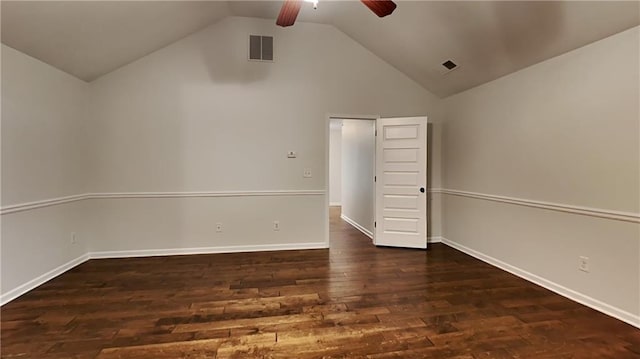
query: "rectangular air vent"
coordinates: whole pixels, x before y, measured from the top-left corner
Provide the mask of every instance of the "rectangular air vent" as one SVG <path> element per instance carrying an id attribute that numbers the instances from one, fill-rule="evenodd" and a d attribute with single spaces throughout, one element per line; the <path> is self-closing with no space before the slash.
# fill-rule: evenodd
<path id="1" fill-rule="evenodd" d="M 273 36 L 269 36 L 249 35 L 249 61 L 273 61 Z"/>

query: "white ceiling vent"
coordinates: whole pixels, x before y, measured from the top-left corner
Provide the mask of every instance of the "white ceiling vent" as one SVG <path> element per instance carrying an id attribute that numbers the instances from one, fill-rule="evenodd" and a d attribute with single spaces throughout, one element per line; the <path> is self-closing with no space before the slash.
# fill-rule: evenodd
<path id="1" fill-rule="evenodd" d="M 273 36 L 269 36 L 249 35 L 249 55 L 248 59 L 251 61 L 266 61 L 273 62 Z"/>

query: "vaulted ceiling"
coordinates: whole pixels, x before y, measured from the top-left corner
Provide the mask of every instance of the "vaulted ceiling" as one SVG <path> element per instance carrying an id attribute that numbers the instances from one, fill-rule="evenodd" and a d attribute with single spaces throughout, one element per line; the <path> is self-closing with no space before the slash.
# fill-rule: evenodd
<path id="1" fill-rule="evenodd" d="M 634 1 L 397 1 L 398 7 L 392 15 L 380 20 L 358 1 L 321 1 L 317 10 L 305 3 L 297 21 L 331 24 L 438 96 L 445 97 L 489 81 L 640 24 L 640 3 Z M 277 17 L 282 1 L 1 1 L 1 26 L 3 43 L 86 81 L 91 81 L 124 65 L 228 16 L 243 16 L 273 19 Z M 441 63 L 451 59 L 460 66 L 447 73 Z M 296 31 L 295 25 L 286 31 Z"/>

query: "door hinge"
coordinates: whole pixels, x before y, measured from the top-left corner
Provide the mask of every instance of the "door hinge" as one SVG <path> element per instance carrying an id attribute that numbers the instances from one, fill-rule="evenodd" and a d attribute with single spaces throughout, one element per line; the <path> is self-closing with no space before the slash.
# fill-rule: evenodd
<path id="1" fill-rule="evenodd" d="M 377 129 L 375 129 L 374 133 L 375 131 L 375 135 L 373 136 L 377 136 Z"/>
<path id="2" fill-rule="evenodd" d="M 377 180 L 377 176 L 374 176 L 374 182 L 378 181 Z"/>
<path id="3" fill-rule="evenodd" d="M 374 221 L 374 228 L 376 228 L 377 222 Z"/>

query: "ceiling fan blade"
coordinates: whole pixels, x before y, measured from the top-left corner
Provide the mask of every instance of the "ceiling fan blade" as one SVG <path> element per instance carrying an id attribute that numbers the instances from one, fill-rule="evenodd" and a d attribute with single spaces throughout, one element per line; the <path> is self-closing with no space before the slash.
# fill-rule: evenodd
<path id="1" fill-rule="evenodd" d="M 377 16 L 382 17 L 389 15 L 396 9 L 396 5 L 393 1 L 389 0 L 361 0 L 361 2 L 374 12 Z"/>
<path id="2" fill-rule="evenodd" d="M 285 0 L 283 4 L 276 22 L 277 25 L 284 27 L 290 26 L 294 24 L 302 4 L 302 0 Z"/>

